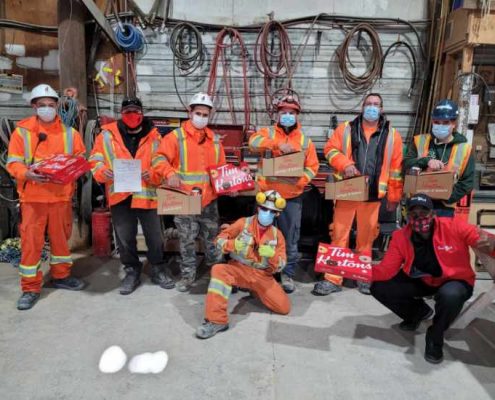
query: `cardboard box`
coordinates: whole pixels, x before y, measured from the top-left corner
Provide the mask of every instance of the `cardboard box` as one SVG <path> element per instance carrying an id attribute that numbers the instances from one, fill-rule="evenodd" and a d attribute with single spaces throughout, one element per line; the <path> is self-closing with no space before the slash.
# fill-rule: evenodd
<path id="1" fill-rule="evenodd" d="M 455 50 L 459 50 L 467 46 L 474 46 L 480 44 L 495 44 L 495 29 L 493 29 L 495 22 L 495 14 L 491 13 L 486 16 L 484 21 L 481 20 L 481 14 L 479 10 L 474 10 L 465 8 L 461 8 L 453 11 L 449 14 L 446 27 L 444 51 L 449 52 Z"/>
<path id="2" fill-rule="evenodd" d="M 160 215 L 201 215 L 201 195 L 195 195 L 185 191 L 171 188 L 162 187 L 157 189 L 158 204 L 157 209 L 157 213 Z"/>
<path id="3" fill-rule="evenodd" d="M 231 164 L 226 164 L 208 168 L 208 170 L 213 188 L 217 195 L 221 195 L 245 191 L 251 191 L 255 189 L 255 182 L 251 174 L 248 163 L 243 162 L 238 166 Z"/>
<path id="4" fill-rule="evenodd" d="M 355 201 L 367 201 L 369 196 L 369 180 L 368 176 L 360 176 L 335 182 L 327 182 L 325 185 L 325 199 Z"/>
<path id="5" fill-rule="evenodd" d="M 372 282 L 372 263 L 371 253 L 357 253 L 347 248 L 338 247 L 323 243 L 319 243 L 318 250 L 315 262 L 315 272 L 322 273 L 328 273 L 363 282 Z"/>
<path id="6" fill-rule="evenodd" d="M 264 158 L 262 160 L 262 175 L 268 177 L 302 177 L 304 170 L 304 166 L 305 156 L 304 152 L 298 152 L 268 159 Z"/>
<path id="7" fill-rule="evenodd" d="M 76 180 L 91 169 L 90 163 L 82 156 L 75 156 L 60 154 L 58 154 L 32 165 L 30 169 L 38 173 L 46 175 L 52 183 L 63 184 L 68 184 Z"/>
<path id="8" fill-rule="evenodd" d="M 450 198 L 455 182 L 455 175 L 453 172 L 445 171 L 439 171 L 437 172 L 424 172 L 417 175 L 406 175 L 404 183 L 404 192 L 408 198 L 409 197 L 417 193 L 423 193 L 434 199 L 446 200 Z"/>

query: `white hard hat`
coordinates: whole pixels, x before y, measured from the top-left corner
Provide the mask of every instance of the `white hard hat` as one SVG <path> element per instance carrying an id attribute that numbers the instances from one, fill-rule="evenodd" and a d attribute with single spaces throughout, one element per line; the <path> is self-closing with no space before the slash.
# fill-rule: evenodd
<path id="1" fill-rule="evenodd" d="M 213 108 L 213 102 L 211 98 L 207 93 L 199 92 L 193 96 L 189 103 L 189 107 L 192 107 L 196 105 L 201 105 L 206 106 L 210 108 Z"/>
<path id="2" fill-rule="evenodd" d="M 35 99 L 45 97 L 53 98 L 57 100 L 58 102 L 59 98 L 59 97 L 56 91 L 50 86 L 46 84 L 40 84 L 33 88 L 31 92 L 30 99 L 29 99 L 31 104 Z"/>

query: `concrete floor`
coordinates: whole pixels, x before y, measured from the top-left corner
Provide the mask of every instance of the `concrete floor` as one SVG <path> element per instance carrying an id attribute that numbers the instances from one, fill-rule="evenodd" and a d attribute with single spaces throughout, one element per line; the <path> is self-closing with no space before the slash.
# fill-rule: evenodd
<path id="1" fill-rule="evenodd" d="M 16 269 L 0 263 L 0 372 L 0 398 L 8 400 L 27 399 L 133 399 L 299 399 L 423 399 L 495 399 L 495 305 L 481 318 L 447 342 L 445 362 L 434 367 L 423 360 L 425 324 L 416 335 L 399 331 L 397 326 L 400 321 L 372 298 L 351 289 L 323 298 L 311 296 L 310 277 L 303 274 L 297 290 L 292 296 L 293 310 L 287 317 L 270 314 L 244 292 L 235 293 L 231 299 L 231 329 L 207 341 L 196 340 L 194 330 L 202 320 L 207 277 L 203 277 L 189 295 L 152 286 L 146 275 L 142 286 L 130 296 L 118 295 L 119 265 L 117 261 L 83 257 L 75 262 L 74 274 L 84 278 L 90 285 L 82 293 L 45 288 L 41 299 L 33 310 L 18 312 L 14 306 L 19 294 Z M 124 369 L 112 376 L 99 373 L 98 364 L 102 352 L 111 345 L 120 345 L 129 357 L 144 352 L 165 350 L 170 358 L 167 368 L 159 375 L 134 375 Z M 477 292 L 491 282 L 478 283 Z"/>

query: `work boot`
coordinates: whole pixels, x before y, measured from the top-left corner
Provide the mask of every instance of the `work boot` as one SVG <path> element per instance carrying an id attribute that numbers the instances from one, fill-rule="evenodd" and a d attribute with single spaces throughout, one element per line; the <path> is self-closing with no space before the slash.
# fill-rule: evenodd
<path id="1" fill-rule="evenodd" d="M 207 321 L 205 321 L 202 325 L 197 328 L 196 332 L 196 336 L 201 339 L 206 339 L 212 337 L 218 333 L 226 330 L 230 327 L 229 326 L 228 324 L 218 324 Z"/>
<path id="2" fill-rule="evenodd" d="M 61 289 L 76 291 L 82 290 L 84 288 L 85 284 L 83 281 L 77 278 L 72 276 L 68 276 L 68 277 L 61 279 L 52 279 L 51 283 L 54 288 Z"/>
<path id="3" fill-rule="evenodd" d="M 428 309 L 420 318 L 413 320 L 405 320 L 403 321 L 399 324 L 399 328 L 404 331 L 416 331 L 419 327 L 422 321 L 426 320 L 432 317 L 432 316 L 434 312 L 429 306 Z"/>
<path id="4" fill-rule="evenodd" d="M 17 309 L 20 310 L 28 310 L 32 308 L 38 300 L 40 298 L 40 294 L 39 293 L 31 292 L 23 292 L 17 303 Z"/>
<path id="5" fill-rule="evenodd" d="M 171 289 L 175 287 L 175 283 L 168 273 L 164 271 L 162 266 L 155 265 L 151 267 L 151 279 L 152 283 L 156 284 L 165 289 Z"/>
<path id="6" fill-rule="evenodd" d="M 141 283 L 140 278 L 140 270 L 132 267 L 124 267 L 126 274 L 124 278 L 121 283 L 120 289 L 119 291 L 121 295 L 128 295 L 132 293 Z"/>
<path id="7" fill-rule="evenodd" d="M 435 364 L 440 364 L 443 360 L 443 344 L 434 343 L 434 342 L 431 336 L 431 326 L 427 331 L 425 343 L 425 352 L 424 357 L 426 361 Z"/>
<path id="8" fill-rule="evenodd" d="M 191 287 L 195 280 L 195 276 L 194 274 L 192 275 L 183 275 L 179 282 L 176 283 L 176 289 L 180 292 L 187 292 Z"/>
<path id="9" fill-rule="evenodd" d="M 292 277 L 289 276 L 283 273 L 281 275 L 281 285 L 284 291 L 289 294 L 295 291 L 295 285 L 293 280 Z"/>
<path id="10" fill-rule="evenodd" d="M 325 280 L 321 280 L 315 284 L 313 289 L 312 294 L 316 296 L 325 296 L 335 292 L 339 292 L 343 290 L 342 289 L 341 286 L 335 284 L 329 281 Z"/>
<path id="11" fill-rule="evenodd" d="M 372 284 L 359 281 L 357 281 L 357 283 L 358 291 L 362 294 L 367 295 L 371 295 L 371 291 L 370 290 L 371 285 Z"/>

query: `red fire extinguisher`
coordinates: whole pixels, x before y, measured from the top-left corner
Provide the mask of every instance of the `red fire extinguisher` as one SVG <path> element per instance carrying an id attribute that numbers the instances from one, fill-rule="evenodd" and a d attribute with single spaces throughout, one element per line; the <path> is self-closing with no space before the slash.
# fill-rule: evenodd
<path id="1" fill-rule="evenodd" d="M 112 232 L 111 227 L 111 216 L 110 211 L 106 208 L 96 208 L 92 213 L 92 242 L 93 254 L 98 257 L 109 257 L 111 254 L 111 236 Z"/>

